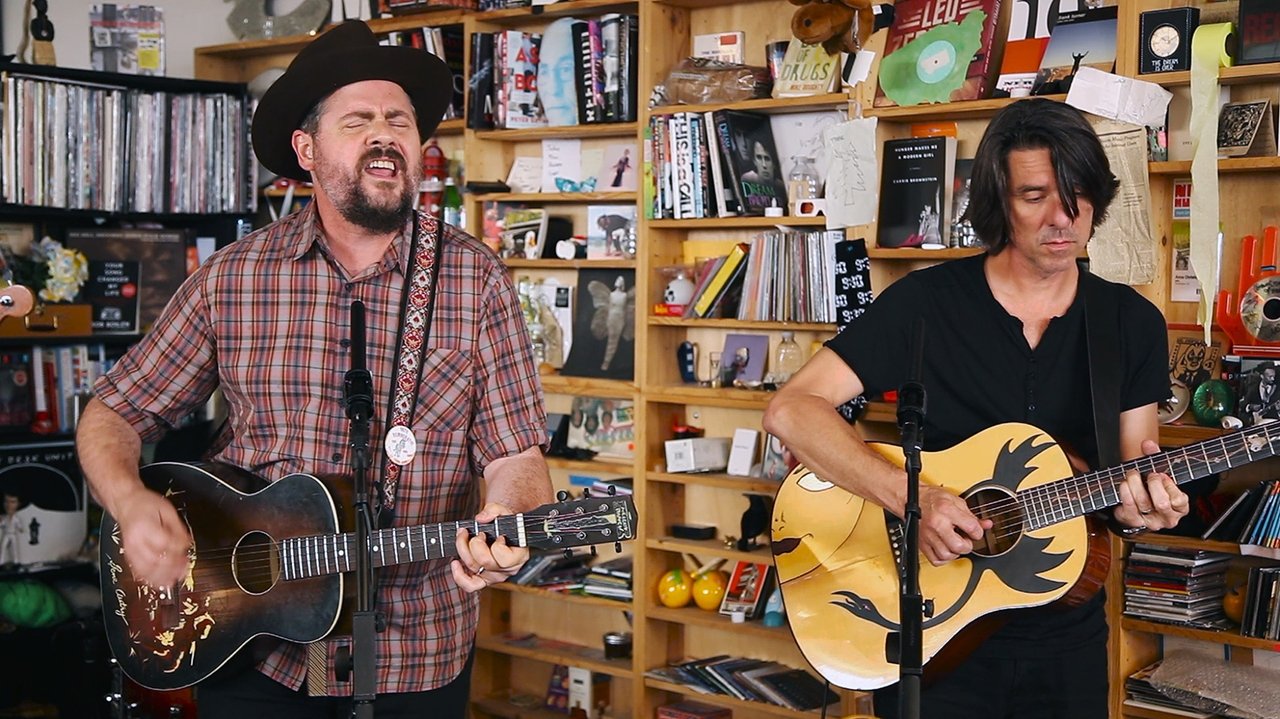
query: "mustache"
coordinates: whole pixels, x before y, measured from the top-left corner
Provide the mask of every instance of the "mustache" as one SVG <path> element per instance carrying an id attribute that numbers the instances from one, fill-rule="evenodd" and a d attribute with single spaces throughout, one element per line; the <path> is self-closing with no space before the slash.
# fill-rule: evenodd
<path id="1" fill-rule="evenodd" d="M 391 147 L 376 148 L 368 152 L 361 158 L 361 167 L 376 159 L 389 159 L 394 161 L 401 167 L 407 167 L 407 162 L 403 154 L 396 149 Z"/>

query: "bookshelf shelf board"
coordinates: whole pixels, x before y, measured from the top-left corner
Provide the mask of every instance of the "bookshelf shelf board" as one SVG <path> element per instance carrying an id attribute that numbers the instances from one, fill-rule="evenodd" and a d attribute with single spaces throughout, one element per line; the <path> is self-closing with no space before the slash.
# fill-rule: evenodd
<path id="1" fill-rule="evenodd" d="M 790 629 L 785 625 L 777 627 L 768 627 L 755 620 L 735 624 L 728 616 L 694 607 L 675 609 L 655 605 L 647 608 L 645 613 L 648 617 L 675 624 L 705 626 L 735 632 L 770 638 L 792 640 Z"/>
<path id="2" fill-rule="evenodd" d="M 814 323 L 782 322 L 708 318 L 699 319 L 650 315 L 647 320 L 649 325 L 653 326 L 687 328 L 698 327 L 713 329 L 739 329 L 765 331 L 779 331 L 784 330 L 824 332 L 834 332 L 836 328 L 835 323 Z"/>
<path id="3" fill-rule="evenodd" d="M 555 394 L 587 395 L 600 397 L 617 398 L 630 398 L 637 392 L 634 383 L 628 381 L 597 378 L 577 377 L 543 373 L 540 378 L 545 392 Z"/>
<path id="4" fill-rule="evenodd" d="M 1217 437 L 1223 434 L 1222 429 L 1193 425 L 1172 424 L 1159 426 L 1159 443 L 1165 447 L 1175 447 L 1182 446 L 1196 442 Z"/>
<path id="5" fill-rule="evenodd" d="M 492 695 L 477 699 L 473 699 L 471 703 L 472 707 L 477 710 L 480 716 L 493 716 L 505 719 L 564 719 L 567 715 L 562 711 L 557 711 L 537 706 L 530 707 L 514 704 L 506 695 Z"/>
<path id="6" fill-rule="evenodd" d="M 731 708 L 735 711 L 770 714 L 785 717 L 808 716 L 820 716 L 820 709 L 809 712 L 801 712 L 767 703 L 741 700 L 725 695 L 704 693 L 687 686 L 659 680 L 651 677 L 646 677 L 644 681 L 646 687 L 686 696 L 693 698 L 700 702 Z"/>
<path id="7" fill-rule="evenodd" d="M 875 401 L 877 402 L 869 402 L 867 407 L 858 421 L 877 422 L 896 423 L 897 419 L 896 411 L 896 407 L 893 403 Z"/>
<path id="8" fill-rule="evenodd" d="M 983 253 L 984 249 L 979 247 L 951 248 L 936 250 L 926 250 L 915 248 L 890 248 L 868 247 L 867 252 L 869 258 L 874 259 L 926 261 L 930 262 L 942 260 L 967 257 Z"/>
<path id="9" fill-rule="evenodd" d="M 672 484 L 689 485 L 729 489 L 746 492 L 766 493 L 772 495 L 779 489 L 780 483 L 757 478 L 736 476 L 722 473 L 678 473 L 650 472 L 645 476 L 648 481 Z"/>
<path id="10" fill-rule="evenodd" d="M 123 87 L 131 90 L 160 91 L 175 93 L 220 93 L 241 94 L 246 86 L 241 83 L 193 79 L 113 73 L 73 68 L 67 68 L 0 61 L 0 71 L 23 77 L 29 77 L 41 80 L 56 80 L 81 83 L 99 87 Z"/>
<path id="11" fill-rule="evenodd" d="M 262 196 L 270 198 L 284 198 L 289 190 L 275 187 L 267 187 L 262 190 Z M 300 186 L 293 189 L 293 198 L 311 197 L 313 194 L 313 187 Z"/>
<path id="12" fill-rule="evenodd" d="M 435 133 L 437 135 L 457 135 L 462 134 L 465 129 L 465 119 L 461 118 L 444 119 L 437 127 Z"/>
<path id="13" fill-rule="evenodd" d="M 1143 719 L 1178 719 L 1185 715 L 1172 713 L 1141 707 L 1136 707 L 1126 705 L 1122 707 L 1122 718 Z"/>
<path id="14" fill-rule="evenodd" d="M 569 15 L 598 15 L 612 12 L 627 13 L 636 13 L 638 9 L 636 1 L 614 0 L 574 0 L 570 2 L 530 7 L 521 7 L 473 13 L 474 18 L 480 22 L 488 22 L 500 24 L 525 25 L 536 23 L 542 18 L 551 18 Z"/>
<path id="15" fill-rule="evenodd" d="M 623 202 L 634 203 L 638 194 L 633 191 L 618 191 L 612 192 L 520 193 L 516 192 L 504 193 L 491 193 L 474 195 L 473 199 L 480 201 L 515 202 L 556 203 L 590 203 L 605 202 L 618 203 Z"/>
<path id="16" fill-rule="evenodd" d="M 1270 156 L 1262 157 L 1248 157 L 1220 158 L 1217 163 L 1219 173 L 1271 172 L 1280 169 L 1280 157 Z M 1189 175 L 1191 171 L 1191 161 L 1186 161 L 1149 162 L 1149 173 L 1155 175 Z"/>
<path id="17" fill-rule="evenodd" d="M 672 229 L 723 229 L 746 228 L 771 228 L 779 225 L 788 226 L 825 227 L 825 218 L 821 216 L 811 217 L 790 216 L 776 217 L 746 216 L 748 217 L 716 217 L 692 219 L 673 219 L 651 220 L 646 223 L 649 228 Z"/>
<path id="18" fill-rule="evenodd" d="M 490 585 L 492 589 L 531 596 L 550 599 L 576 606 L 585 607 L 606 607 L 612 609 L 624 608 L 630 606 L 631 601 L 615 600 L 589 595 L 584 595 L 562 592 L 554 592 L 533 586 L 528 586 L 507 582 L 501 582 Z"/>
<path id="19" fill-rule="evenodd" d="M 1280 74 L 1280 63 L 1274 62 L 1219 68 L 1219 83 L 1224 85 L 1263 82 L 1274 82 L 1276 76 Z M 1190 70 L 1180 72 L 1159 73 L 1138 75 L 1138 79 L 1156 83 L 1166 87 L 1190 85 Z"/>
<path id="20" fill-rule="evenodd" d="M 200 47 L 195 50 L 196 57 L 215 57 L 224 56 L 237 59 L 263 55 L 294 54 L 313 40 L 318 33 L 307 33 L 289 36 L 258 39 Z M 412 30 L 427 26 L 436 27 L 463 23 L 467 10 L 449 8 L 430 12 L 369 20 L 367 24 L 376 35 L 401 30 Z"/>
<path id="21" fill-rule="evenodd" d="M 560 138 L 613 137 L 625 137 L 635 140 L 638 125 L 634 122 L 621 122 L 528 128 L 522 129 L 502 129 L 475 131 L 476 139 L 516 142 Z"/>
<path id="22" fill-rule="evenodd" d="M 1197 549 L 1232 554 L 1240 554 L 1240 545 L 1234 542 L 1201 539 L 1196 537 L 1190 537 L 1167 534 L 1159 532 L 1150 532 L 1126 541 L 1133 543 L 1154 545 L 1164 547 L 1178 549 Z"/>
<path id="23" fill-rule="evenodd" d="M 769 114 L 783 114 L 841 107 L 849 101 L 849 96 L 845 93 L 829 93 L 815 96 L 784 98 L 762 98 L 726 103 L 684 104 L 660 106 L 650 109 L 648 115 L 663 115 L 681 112 L 703 112 L 721 110 L 733 110 L 763 112 Z"/>
<path id="24" fill-rule="evenodd" d="M 701 558 L 709 557 L 756 563 L 772 563 L 772 557 L 767 545 L 753 552 L 748 552 L 727 548 L 721 539 L 701 540 L 684 540 L 666 536 L 646 540 L 645 548 L 669 552 L 693 554 Z"/>
<path id="25" fill-rule="evenodd" d="M 545 461 L 550 468 L 591 473 L 629 473 L 633 468 L 632 461 L 603 459 L 579 460 L 557 457 L 546 457 Z"/>
<path id="26" fill-rule="evenodd" d="M 642 392 L 646 400 L 656 403 L 689 404 L 738 409 L 763 410 L 774 394 L 771 392 L 730 388 L 718 388 L 682 386 L 645 387 Z"/>
<path id="27" fill-rule="evenodd" d="M 984 119 L 991 117 L 1016 99 L 1010 98 L 993 98 L 989 99 L 949 102 L 925 106 L 918 105 L 901 107 L 863 108 L 864 115 L 888 121 L 917 123 L 937 121 L 953 121 Z M 1046 99 L 1065 100 L 1066 95 L 1045 95 Z"/>
<path id="28" fill-rule="evenodd" d="M 163 223 L 204 223 L 221 219 L 242 218 L 250 219 L 253 214 L 248 212 L 194 213 L 145 212 L 72 209 L 44 206 L 0 203 L 0 216 L 12 218 L 22 217 L 21 221 L 26 222 L 32 219 L 55 219 L 61 221 L 74 221 L 82 223 L 117 220 L 142 220 Z"/>
<path id="29" fill-rule="evenodd" d="M 552 270 L 613 269 L 631 269 L 636 267 L 636 261 L 627 259 L 594 260 L 582 259 L 569 260 L 551 259 L 535 259 L 509 258 L 504 260 L 504 264 L 509 268 L 516 268 L 546 270 Z"/>
<path id="30" fill-rule="evenodd" d="M 754 2 L 760 4 L 770 12 L 774 12 L 776 6 L 772 6 L 769 0 L 652 0 L 654 4 L 663 6 L 696 9 L 701 8 L 732 7 L 744 5 Z"/>
<path id="31" fill-rule="evenodd" d="M 629 680 L 633 676 L 630 659 L 609 660 L 604 658 L 603 649 L 590 647 L 534 636 L 520 639 L 499 635 L 476 638 L 476 648 L 497 653 L 555 664 L 563 664 L 582 667 L 597 672 Z"/>
<path id="32" fill-rule="evenodd" d="M 1244 637 L 1234 632 L 1206 630 L 1170 624 L 1146 621 L 1127 616 L 1122 618 L 1122 627 L 1127 630 L 1188 638 L 1213 643 L 1270 651 L 1280 651 L 1280 641 L 1248 637 Z"/>

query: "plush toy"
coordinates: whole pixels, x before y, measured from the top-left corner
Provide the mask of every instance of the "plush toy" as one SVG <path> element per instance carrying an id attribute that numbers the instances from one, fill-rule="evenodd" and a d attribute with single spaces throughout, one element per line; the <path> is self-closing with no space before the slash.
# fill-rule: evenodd
<path id="1" fill-rule="evenodd" d="M 887 26 L 892 18 L 892 4 L 878 3 L 871 0 L 788 0 L 791 4 L 799 6 L 790 22 L 793 36 L 807 44 L 821 44 L 827 52 L 834 55 L 840 52 L 856 52 L 874 31 Z"/>

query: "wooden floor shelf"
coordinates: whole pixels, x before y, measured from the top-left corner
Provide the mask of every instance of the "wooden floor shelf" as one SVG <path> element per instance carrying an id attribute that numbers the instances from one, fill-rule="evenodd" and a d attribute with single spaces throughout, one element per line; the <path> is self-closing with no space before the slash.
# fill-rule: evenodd
<path id="1" fill-rule="evenodd" d="M 1127 630 L 1144 632 L 1195 639 L 1206 642 L 1267 651 L 1280 651 L 1280 641 L 1241 636 L 1237 632 L 1206 630 L 1190 627 L 1142 620 L 1126 616 L 1122 620 L 1122 627 Z"/>
<path id="2" fill-rule="evenodd" d="M 760 712 L 785 717 L 808 716 L 820 716 L 820 709 L 809 712 L 798 712 L 794 710 L 762 702 L 744 701 L 725 695 L 703 693 L 690 687 L 646 677 L 644 682 L 647 687 L 690 697 L 704 703 L 727 707 L 736 711 Z M 838 716 L 839 712 L 829 709 L 828 716 Z"/>
<path id="3" fill-rule="evenodd" d="M 752 552 L 746 552 L 727 547 L 722 540 L 684 540 L 666 536 L 646 540 L 645 546 L 650 549 L 672 552 L 692 554 L 705 561 L 711 558 L 719 558 L 756 563 L 770 563 L 772 559 L 769 549 L 765 547 Z"/>
<path id="4" fill-rule="evenodd" d="M 651 472 L 646 475 L 646 479 L 653 482 L 711 487 L 730 489 L 746 492 L 754 492 L 775 495 L 780 486 L 779 482 L 764 480 L 758 478 L 737 476 L 720 473 L 675 473 Z"/>
<path id="5" fill-rule="evenodd" d="M 573 606 L 598 607 L 628 611 L 631 605 L 631 601 L 621 600 L 615 600 L 596 596 L 562 592 L 554 592 L 534 586 L 529 586 L 507 582 L 489 585 L 491 589 L 547 598 Z"/>
<path id="6" fill-rule="evenodd" d="M 545 392 L 553 394 L 568 394 L 615 398 L 629 398 L 636 393 L 636 385 L 629 381 L 567 376 L 545 372 L 539 376 Z"/>
<path id="7" fill-rule="evenodd" d="M 677 609 L 655 606 L 646 608 L 646 617 L 675 624 L 703 626 L 739 633 L 746 633 L 771 639 L 789 641 L 792 636 L 787 626 L 769 627 L 756 620 L 735 623 L 728 616 L 694 607 Z"/>
<path id="8" fill-rule="evenodd" d="M 476 645 L 478 649 L 554 664 L 563 664 L 582 667 L 597 672 L 629 680 L 633 675 L 630 659 L 606 659 L 601 648 L 584 646 L 536 636 L 497 635 L 488 637 L 477 637 Z"/>

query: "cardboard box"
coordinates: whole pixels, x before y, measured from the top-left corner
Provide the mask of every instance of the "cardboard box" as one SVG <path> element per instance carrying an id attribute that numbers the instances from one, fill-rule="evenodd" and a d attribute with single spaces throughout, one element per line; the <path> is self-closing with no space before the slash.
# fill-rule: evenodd
<path id="1" fill-rule="evenodd" d="M 731 440 L 727 438 L 701 438 L 666 440 L 665 445 L 667 471 L 672 473 L 687 472 L 708 472 L 724 470 L 727 466 Z"/>

